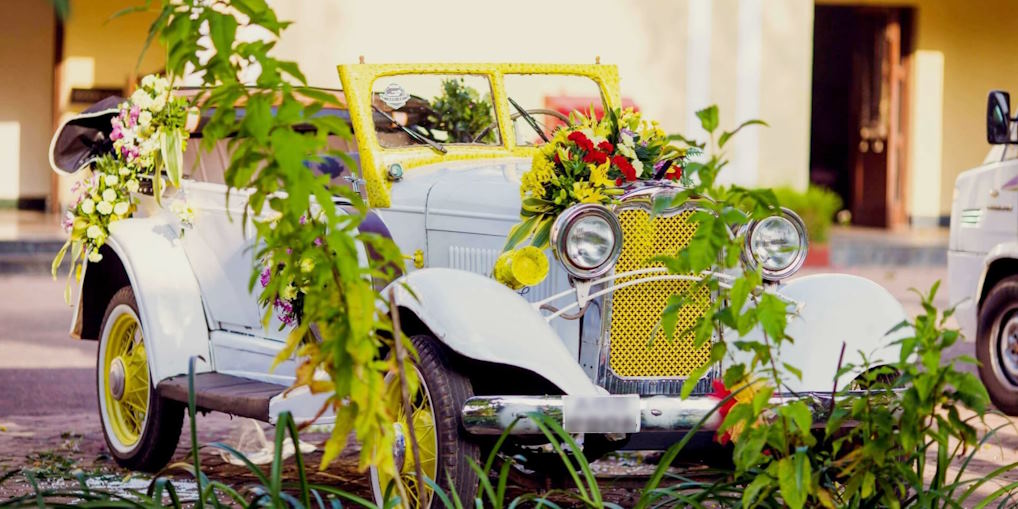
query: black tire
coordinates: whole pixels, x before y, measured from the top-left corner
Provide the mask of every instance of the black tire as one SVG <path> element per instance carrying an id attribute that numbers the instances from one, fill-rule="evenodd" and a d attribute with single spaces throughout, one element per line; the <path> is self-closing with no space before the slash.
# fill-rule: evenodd
<path id="1" fill-rule="evenodd" d="M 466 432 L 461 423 L 461 412 L 466 400 L 474 395 L 470 380 L 450 367 L 449 359 L 436 340 L 429 335 L 418 335 L 410 338 L 420 358 L 416 366 L 431 398 L 431 406 L 435 419 L 435 430 L 437 437 L 437 484 L 452 499 L 454 490 L 465 507 L 472 507 L 479 481 L 477 474 L 470 465 L 471 460 L 479 465 L 480 449 L 478 444 L 466 439 Z M 381 502 L 378 484 L 373 468 L 371 484 L 375 492 L 376 502 Z M 411 455 L 409 438 L 407 438 L 407 457 Z M 431 500 L 431 507 L 438 507 L 434 495 Z"/>
<path id="2" fill-rule="evenodd" d="M 135 317 L 140 316 L 133 290 L 130 286 L 125 286 L 115 293 L 107 307 L 100 330 L 96 369 L 99 413 L 104 437 L 109 451 L 118 465 L 127 469 L 155 473 L 168 464 L 176 449 L 181 431 L 184 409 L 182 404 L 158 396 L 149 375 L 148 403 L 141 434 L 136 443 L 127 445 L 122 444 L 111 434 L 104 405 L 103 360 L 107 338 L 107 330 L 110 326 L 110 320 L 115 310 L 127 305 L 133 312 Z M 143 341 L 147 340 L 142 331 Z"/>
<path id="3" fill-rule="evenodd" d="M 1018 276 L 1011 276 L 1000 281 L 989 291 L 979 311 L 977 328 L 976 349 L 976 356 L 980 363 L 979 373 L 993 403 L 1001 411 L 1009 415 L 1018 415 L 1018 377 L 1007 373 L 1003 366 L 999 342 L 1004 328 L 1011 319 L 1018 317 Z"/>

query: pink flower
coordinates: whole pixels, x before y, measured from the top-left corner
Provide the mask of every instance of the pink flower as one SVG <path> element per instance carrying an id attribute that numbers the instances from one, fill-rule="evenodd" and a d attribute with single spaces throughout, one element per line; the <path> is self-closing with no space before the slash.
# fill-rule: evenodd
<path id="1" fill-rule="evenodd" d="M 63 218 L 62 225 L 63 228 L 66 233 L 70 233 L 73 230 L 74 216 L 69 210 L 64 212 L 65 214 Z"/>
<path id="2" fill-rule="evenodd" d="M 130 122 L 129 126 L 133 126 L 137 124 L 137 121 L 140 114 L 140 108 L 137 104 L 131 107 L 130 116 Z"/>
<path id="3" fill-rule="evenodd" d="M 260 283 L 262 287 L 266 287 L 269 283 L 271 279 L 271 270 L 269 267 L 265 267 L 260 276 Z"/>

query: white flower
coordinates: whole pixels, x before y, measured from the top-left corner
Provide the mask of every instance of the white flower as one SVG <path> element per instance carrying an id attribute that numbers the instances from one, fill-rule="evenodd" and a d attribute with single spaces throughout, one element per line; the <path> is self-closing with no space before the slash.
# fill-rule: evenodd
<path id="1" fill-rule="evenodd" d="M 134 193 L 138 191 L 139 187 L 139 182 L 135 179 L 131 179 L 126 182 L 126 187 L 129 192 Z"/>
<path id="2" fill-rule="evenodd" d="M 119 181 L 118 177 L 117 176 L 112 174 L 109 174 L 104 176 L 104 181 L 107 186 L 115 186 Z"/>
<path id="3" fill-rule="evenodd" d="M 88 198 L 83 201 L 80 205 L 80 209 L 84 214 L 88 215 L 93 213 L 95 209 L 95 203 L 92 199 Z"/>
<path id="4" fill-rule="evenodd" d="M 98 212 L 103 215 L 110 215 L 113 211 L 113 206 L 110 202 L 106 201 L 101 201 L 95 206 Z"/>
<path id="5" fill-rule="evenodd" d="M 130 97 L 130 102 L 134 105 L 136 105 L 143 110 L 151 109 L 152 103 L 152 99 L 148 92 L 143 89 L 138 88 Z"/>
<path id="6" fill-rule="evenodd" d="M 92 249 L 88 254 L 88 259 L 90 262 L 97 263 L 101 261 L 103 257 L 102 256 L 97 249 Z"/>
<path id="7" fill-rule="evenodd" d="M 634 147 L 634 141 L 633 137 L 624 132 L 620 132 L 620 137 L 623 145 L 629 147 Z"/>
<path id="8" fill-rule="evenodd" d="M 644 167 L 643 162 L 636 158 L 633 158 L 631 162 L 635 170 L 635 173 L 638 178 L 641 177 L 644 171 Z"/>
<path id="9" fill-rule="evenodd" d="M 118 196 L 115 190 L 111 189 L 105 189 L 102 194 L 103 201 L 112 202 L 116 201 Z"/>
<path id="10" fill-rule="evenodd" d="M 128 212 L 129 206 L 128 202 L 121 201 L 114 206 L 113 210 L 116 215 L 123 216 Z"/>
<path id="11" fill-rule="evenodd" d="M 154 75 L 146 75 L 141 81 L 141 86 L 148 88 L 153 88 L 158 78 Z"/>
<path id="12" fill-rule="evenodd" d="M 166 93 L 159 93 L 153 100 L 150 105 L 150 109 L 155 112 L 160 112 L 165 107 L 166 103 Z"/>
<path id="13" fill-rule="evenodd" d="M 90 239 L 95 239 L 101 237 L 103 234 L 102 229 L 97 225 L 90 225 L 86 231 L 86 236 Z"/>
<path id="14" fill-rule="evenodd" d="M 152 120 L 152 113 L 146 110 L 139 114 L 138 122 L 140 126 L 145 127 L 150 124 Z"/>
<path id="15" fill-rule="evenodd" d="M 127 176 L 131 174 L 131 170 L 127 167 L 123 166 L 119 169 L 118 173 L 122 176 Z"/>

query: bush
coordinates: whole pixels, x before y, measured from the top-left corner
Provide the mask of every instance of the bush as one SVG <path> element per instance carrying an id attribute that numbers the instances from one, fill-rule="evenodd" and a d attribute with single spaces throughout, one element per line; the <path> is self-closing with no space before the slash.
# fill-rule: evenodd
<path id="1" fill-rule="evenodd" d="M 823 243 L 827 241 L 829 229 L 836 213 L 840 210 L 843 204 L 841 198 L 835 193 L 825 188 L 814 186 L 809 186 L 805 193 L 789 187 L 784 187 L 773 189 L 778 202 L 796 212 L 804 220 L 810 240 L 815 243 Z"/>

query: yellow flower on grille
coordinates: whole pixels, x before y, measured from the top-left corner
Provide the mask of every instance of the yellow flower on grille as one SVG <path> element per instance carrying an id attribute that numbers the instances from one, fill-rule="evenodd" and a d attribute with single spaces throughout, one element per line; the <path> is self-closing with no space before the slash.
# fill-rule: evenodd
<path id="1" fill-rule="evenodd" d="M 546 278 L 549 270 L 549 262 L 543 251 L 533 246 L 529 246 L 519 249 L 505 252 L 497 259 L 494 270 L 494 279 L 514 290 L 539 284 Z"/>
<path id="2" fill-rule="evenodd" d="M 581 203 L 600 203 L 606 198 L 599 189 L 592 187 L 589 182 L 580 181 L 573 183 L 572 193 L 575 199 Z"/>

